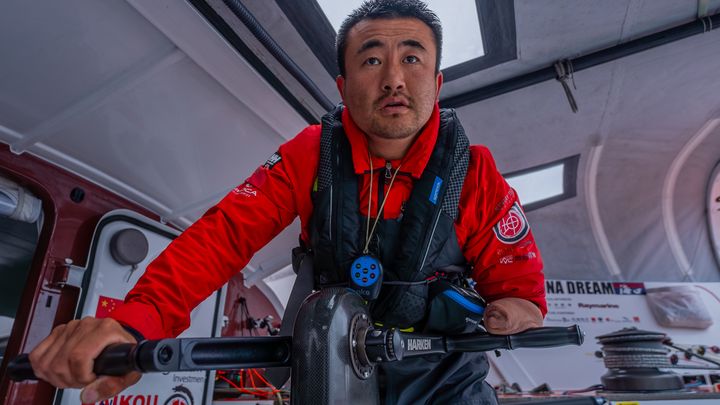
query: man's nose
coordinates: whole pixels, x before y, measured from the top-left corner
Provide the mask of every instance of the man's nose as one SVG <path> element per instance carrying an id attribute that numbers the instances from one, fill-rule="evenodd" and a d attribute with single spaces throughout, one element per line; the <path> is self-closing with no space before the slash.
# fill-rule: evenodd
<path id="1" fill-rule="evenodd" d="M 383 90 L 387 92 L 393 92 L 399 90 L 404 89 L 405 84 L 404 79 L 404 75 L 400 63 L 386 63 L 385 68 L 383 84 Z"/>

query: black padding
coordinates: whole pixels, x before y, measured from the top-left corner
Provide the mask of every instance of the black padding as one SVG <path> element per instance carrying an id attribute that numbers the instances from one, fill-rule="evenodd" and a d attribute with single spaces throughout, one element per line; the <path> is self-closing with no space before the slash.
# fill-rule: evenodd
<path id="1" fill-rule="evenodd" d="M 114 260 L 120 264 L 133 266 L 143 261 L 147 256 L 149 248 L 148 241 L 144 234 L 139 230 L 131 228 L 127 228 L 119 231 L 114 234 L 110 242 L 110 251 Z"/>

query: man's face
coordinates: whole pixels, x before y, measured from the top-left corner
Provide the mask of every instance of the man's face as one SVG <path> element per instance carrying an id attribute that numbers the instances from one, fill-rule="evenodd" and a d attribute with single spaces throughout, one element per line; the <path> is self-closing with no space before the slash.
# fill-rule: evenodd
<path id="1" fill-rule="evenodd" d="M 436 47 L 431 29 L 421 21 L 413 18 L 362 20 L 348 32 L 345 56 L 345 77 L 337 76 L 337 86 L 354 122 L 368 135 L 388 139 L 399 139 L 411 137 L 418 133 L 427 122 L 434 108 L 442 83 L 442 74 L 435 75 Z"/>

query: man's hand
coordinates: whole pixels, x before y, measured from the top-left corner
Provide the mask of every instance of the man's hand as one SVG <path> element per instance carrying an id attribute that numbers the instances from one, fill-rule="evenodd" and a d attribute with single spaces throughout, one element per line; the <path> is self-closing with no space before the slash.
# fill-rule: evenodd
<path id="1" fill-rule="evenodd" d="M 87 317 L 81 320 L 74 320 L 64 325 L 57 326 L 48 337 L 39 344 L 28 356 L 36 376 L 58 388 L 80 388 L 85 387 L 81 394 L 82 403 L 95 403 L 112 397 L 126 388 L 136 383 L 142 375 L 136 372 L 120 377 L 103 376 L 99 377 L 93 373 L 93 361 L 106 346 L 117 343 L 137 343 L 134 337 L 127 332 L 117 321 L 108 318 L 102 319 Z"/>
<path id="2" fill-rule="evenodd" d="M 518 298 L 509 297 L 499 299 L 488 304 L 484 313 L 484 325 L 488 332 L 494 334 L 507 335 L 517 333 L 532 328 L 541 327 L 543 323 L 542 313 L 536 305 L 530 301 Z"/>

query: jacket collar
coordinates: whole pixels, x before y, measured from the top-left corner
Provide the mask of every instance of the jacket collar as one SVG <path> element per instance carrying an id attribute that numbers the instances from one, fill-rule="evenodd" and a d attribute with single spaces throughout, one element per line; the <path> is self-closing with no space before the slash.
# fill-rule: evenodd
<path id="1" fill-rule="evenodd" d="M 416 138 L 407 153 L 401 160 L 391 161 L 396 168 L 398 162 L 402 164 L 401 172 L 408 173 L 416 179 L 420 178 L 429 160 L 436 142 L 440 125 L 439 106 L 436 104 L 430 118 L 421 132 Z M 342 122 L 344 130 L 351 146 L 353 163 L 356 174 L 361 174 L 370 170 L 368 155 L 368 143 L 366 135 L 362 131 L 354 122 L 350 116 L 348 108 L 344 108 L 342 114 Z M 385 167 L 385 160 L 377 157 L 373 157 L 373 168 L 377 170 Z"/>

